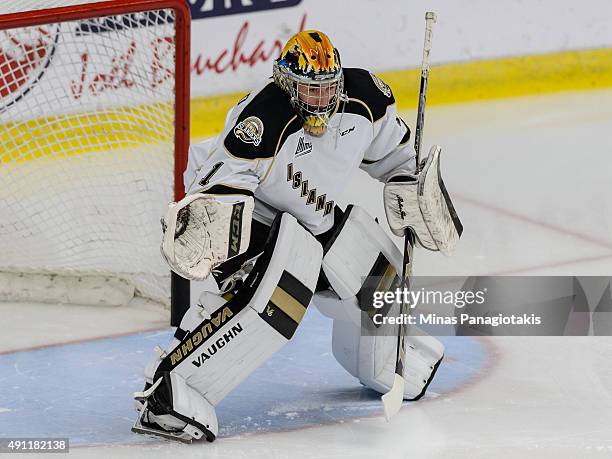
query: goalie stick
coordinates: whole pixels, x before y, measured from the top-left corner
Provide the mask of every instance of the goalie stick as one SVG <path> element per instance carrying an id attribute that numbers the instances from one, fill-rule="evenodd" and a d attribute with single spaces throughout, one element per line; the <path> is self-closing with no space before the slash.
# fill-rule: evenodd
<path id="1" fill-rule="evenodd" d="M 425 16 L 426 23 L 419 96 L 419 100 L 415 133 L 416 175 L 420 171 L 420 151 L 421 147 L 427 86 L 429 73 L 429 62 L 433 25 L 436 21 L 436 14 L 428 11 Z M 396 363 L 394 381 L 390 390 L 382 396 L 383 407 L 387 421 L 400 410 L 403 401 L 404 387 L 405 383 L 403 375 L 406 349 L 405 348 L 405 324 L 399 324 L 398 329 Z M 410 229 L 406 229 L 404 236 L 403 267 L 402 272 L 402 286 L 406 289 L 410 288 L 410 279 L 412 272 L 413 249 L 415 242 L 415 233 Z M 403 299 L 400 305 L 400 318 L 406 313 L 406 304 Z"/>

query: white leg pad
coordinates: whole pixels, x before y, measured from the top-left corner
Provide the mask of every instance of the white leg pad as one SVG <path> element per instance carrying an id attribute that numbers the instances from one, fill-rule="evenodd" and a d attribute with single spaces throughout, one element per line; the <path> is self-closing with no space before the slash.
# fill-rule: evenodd
<path id="1" fill-rule="evenodd" d="M 335 292 L 328 290 L 322 291 L 316 292 L 313 298 L 313 302 L 321 313 L 327 317 L 336 320 L 352 322 L 355 326 L 360 327 L 361 325 L 361 312 L 355 295 L 345 299 L 339 299 L 337 294 Z"/>
<path id="2" fill-rule="evenodd" d="M 172 394 L 177 403 L 189 402 L 194 393 L 204 401 L 201 406 L 215 406 L 232 390 L 292 337 L 306 311 L 316 286 L 322 260 L 323 250 L 319 242 L 289 214 L 284 214 L 273 226 L 271 239 L 237 294 L 227 301 L 215 295 L 208 295 L 201 298 L 207 305 L 193 305 L 184 316 L 175 339 L 169 351 L 163 354 L 146 368 L 146 378 L 151 382 L 168 375 L 176 376 L 186 384 L 176 387 L 189 389 L 185 395 Z"/>
<path id="3" fill-rule="evenodd" d="M 394 243 L 384 231 L 366 211 L 358 206 L 349 206 L 346 211 L 345 217 L 331 246 L 327 248 L 323 261 L 323 270 L 330 284 L 339 298 L 346 299 L 357 296 L 363 285 L 365 276 L 376 276 L 384 280 L 395 277 L 397 273 L 401 273 L 402 263 L 402 254 Z"/>
<path id="4" fill-rule="evenodd" d="M 334 357 L 349 373 L 359 379 L 362 384 L 380 393 L 385 393 L 392 387 L 395 375 L 395 364 L 397 340 L 397 336 L 389 334 L 389 330 L 379 336 L 366 336 L 362 334 L 361 329 L 350 322 L 334 320 L 332 346 Z M 444 354 L 444 346 L 440 341 L 421 330 L 415 326 L 411 326 L 405 339 L 406 347 L 406 358 L 404 368 L 404 400 L 414 400 L 420 398 L 424 393 L 436 370 Z"/>
<path id="5" fill-rule="evenodd" d="M 344 221 L 323 259 L 323 268 L 327 278 L 334 291 L 318 292 L 313 301 L 323 314 L 334 319 L 332 345 L 333 355 L 344 368 L 368 387 L 382 393 L 387 392 L 393 385 L 397 347 L 397 326 L 380 326 L 373 334 L 362 329 L 362 320 L 367 320 L 366 312 L 372 307 L 364 303 L 360 296 L 367 278 L 375 278 L 376 290 L 390 289 L 397 280 L 397 273 L 401 271 L 402 256 L 397 247 L 375 221 L 361 208 L 354 206 L 348 208 Z M 404 399 L 418 399 L 423 395 L 444 354 L 444 346 L 437 340 L 416 327 L 408 327 L 406 339 L 406 360 L 404 364 L 405 389 Z M 395 303 L 387 314 L 397 315 L 400 307 Z"/>

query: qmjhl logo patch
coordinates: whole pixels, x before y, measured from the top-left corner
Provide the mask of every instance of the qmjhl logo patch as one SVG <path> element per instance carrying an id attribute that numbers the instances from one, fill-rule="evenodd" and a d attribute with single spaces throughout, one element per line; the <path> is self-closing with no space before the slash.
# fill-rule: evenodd
<path id="1" fill-rule="evenodd" d="M 304 137 L 300 137 L 295 153 L 295 158 L 306 155 L 312 152 L 312 143 L 308 142 L 305 141 Z"/>

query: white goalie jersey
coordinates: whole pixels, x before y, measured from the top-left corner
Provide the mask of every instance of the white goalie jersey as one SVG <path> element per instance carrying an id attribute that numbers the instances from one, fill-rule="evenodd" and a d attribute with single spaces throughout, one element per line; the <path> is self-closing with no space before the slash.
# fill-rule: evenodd
<path id="1" fill-rule="evenodd" d="M 410 130 L 397 114 L 395 101 L 389 86 L 365 69 L 344 68 L 344 93 L 325 133 L 317 138 L 305 131 L 286 94 L 271 81 L 261 88 L 249 94 L 229 111 L 222 135 L 190 147 L 188 168 L 184 178 L 187 193 L 203 192 L 209 194 L 240 194 L 253 195 L 255 199 L 254 219 L 270 225 L 278 212 L 289 212 L 316 236 L 332 228 L 334 205 L 355 169 L 360 167 L 373 177 L 384 182 L 393 175 L 412 173 L 415 169 L 414 151 L 410 145 Z"/>

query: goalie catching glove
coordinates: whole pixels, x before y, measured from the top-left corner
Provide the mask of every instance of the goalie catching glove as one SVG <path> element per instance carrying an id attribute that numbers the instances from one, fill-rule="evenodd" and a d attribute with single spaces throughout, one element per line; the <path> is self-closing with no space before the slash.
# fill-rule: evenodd
<path id="1" fill-rule="evenodd" d="M 187 196 L 178 202 L 170 203 L 166 215 L 162 220 L 163 237 L 161 251 L 163 256 L 173 271 L 185 278 L 193 280 L 204 280 L 214 268 L 225 261 L 246 251 L 250 237 L 250 230 L 254 201 L 252 197 L 240 195 L 213 196 L 202 193 L 195 193 Z"/>
<path id="2" fill-rule="evenodd" d="M 463 230 L 460 220 L 456 213 L 440 174 L 440 159 L 441 147 L 433 146 L 421 172 L 417 175 L 404 175 L 392 177 L 384 188 L 384 201 L 386 216 L 392 232 L 398 236 L 403 236 L 407 228 L 412 229 L 415 233 L 418 244 L 422 247 L 434 251 L 440 251 L 446 255 L 452 255 Z"/>

